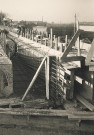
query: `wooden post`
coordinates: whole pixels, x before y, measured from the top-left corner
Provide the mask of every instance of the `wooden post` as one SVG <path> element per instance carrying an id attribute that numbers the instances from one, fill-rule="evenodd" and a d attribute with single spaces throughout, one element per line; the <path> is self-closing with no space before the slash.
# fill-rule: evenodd
<path id="1" fill-rule="evenodd" d="M 27 30 L 27 39 L 28 37 L 28 28 Z"/>
<path id="2" fill-rule="evenodd" d="M 80 45 L 80 41 L 79 36 L 77 40 L 78 44 L 78 56 L 81 56 Z"/>
<path id="3" fill-rule="evenodd" d="M 45 56 L 42 61 L 34 76 L 27 89 L 22 98 L 22 102 L 23 101 L 28 93 L 32 87 L 35 81 L 39 74 L 44 63 L 47 57 L 48 56 Z"/>
<path id="4" fill-rule="evenodd" d="M 30 39 L 32 39 L 32 32 L 30 28 Z"/>
<path id="5" fill-rule="evenodd" d="M 41 33 L 41 45 L 42 43 L 43 35 Z"/>
<path id="6" fill-rule="evenodd" d="M 55 42 L 55 50 L 58 50 L 58 39 L 56 37 Z"/>
<path id="7" fill-rule="evenodd" d="M 61 52 L 63 52 L 63 44 L 61 42 L 60 51 Z"/>
<path id="8" fill-rule="evenodd" d="M 48 37 L 50 41 L 50 38 L 51 40 L 50 33 Z"/>
<path id="9" fill-rule="evenodd" d="M 45 46 L 47 46 L 47 39 L 45 39 Z"/>
<path id="10" fill-rule="evenodd" d="M 32 41 L 34 41 L 33 29 L 32 32 Z"/>
<path id="11" fill-rule="evenodd" d="M 54 43 L 55 41 L 56 36 L 54 34 Z"/>
<path id="12" fill-rule="evenodd" d="M 45 73 L 46 85 L 46 97 L 49 101 L 49 82 L 50 78 L 49 80 L 50 71 L 49 73 L 50 66 L 50 62 L 49 58 L 50 60 L 49 56 L 48 56 L 45 62 Z"/>
<path id="13" fill-rule="evenodd" d="M 26 27 L 25 30 L 25 39 L 27 35 L 26 34 Z"/>
<path id="14" fill-rule="evenodd" d="M 75 69 L 71 70 L 70 81 L 71 81 L 70 92 L 69 98 L 72 99 L 74 95 L 73 96 L 74 92 L 74 70 Z"/>
<path id="15" fill-rule="evenodd" d="M 77 42 L 78 52 L 78 56 L 81 56 L 80 45 L 80 38 L 78 36 L 77 40 L 76 44 Z M 79 30 L 79 22 L 77 20 L 77 30 Z"/>
<path id="16" fill-rule="evenodd" d="M 22 26 L 21 28 L 21 37 L 22 35 Z"/>
<path id="17" fill-rule="evenodd" d="M 65 49 L 66 51 L 68 40 L 68 38 L 66 34 L 65 41 Z"/>
<path id="18" fill-rule="evenodd" d="M 60 36 L 58 36 L 58 43 L 60 43 Z"/>
<path id="19" fill-rule="evenodd" d="M 52 49 L 53 43 L 53 36 L 52 27 L 50 30 L 51 37 L 50 42 L 50 46 Z"/>

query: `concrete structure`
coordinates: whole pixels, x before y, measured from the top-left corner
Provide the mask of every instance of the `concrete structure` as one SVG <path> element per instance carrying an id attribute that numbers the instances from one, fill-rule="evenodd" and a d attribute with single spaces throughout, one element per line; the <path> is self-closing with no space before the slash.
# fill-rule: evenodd
<path id="1" fill-rule="evenodd" d="M 4 96 L 8 96 L 13 93 L 13 78 L 12 67 L 12 63 L 3 50 L 1 44 L 0 46 L 0 94 Z"/>

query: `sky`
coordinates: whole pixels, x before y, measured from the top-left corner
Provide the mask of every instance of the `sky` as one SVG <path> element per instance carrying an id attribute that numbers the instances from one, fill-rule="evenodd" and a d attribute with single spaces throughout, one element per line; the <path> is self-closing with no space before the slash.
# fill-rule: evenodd
<path id="1" fill-rule="evenodd" d="M 94 22 L 94 0 L 0 0 L 0 11 L 7 13 L 8 17 L 14 20 L 18 20 L 18 21 L 22 20 L 29 21 L 41 21 L 43 17 L 43 21 L 59 23 L 69 23 L 74 22 L 74 16 L 76 12 L 77 17 L 80 22 L 83 21 Z"/>

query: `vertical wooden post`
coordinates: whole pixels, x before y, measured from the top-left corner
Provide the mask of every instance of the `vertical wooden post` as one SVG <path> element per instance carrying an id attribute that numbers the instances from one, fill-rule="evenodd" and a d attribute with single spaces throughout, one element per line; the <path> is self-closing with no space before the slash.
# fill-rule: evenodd
<path id="1" fill-rule="evenodd" d="M 22 35 L 22 26 L 21 28 L 21 37 Z"/>
<path id="2" fill-rule="evenodd" d="M 63 44 L 61 42 L 60 51 L 61 52 L 63 52 Z"/>
<path id="3" fill-rule="evenodd" d="M 54 34 L 54 43 L 55 41 L 56 36 Z"/>
<path id="4" fill-rule="evenodd" d="M 60 43 L 60 36 L 58 36 L 58 43 Z"/>
<path id="5" fill-rule="evenodd" d="M 47 46 L 47 39 L 45 39 L 45 46 Z"/>
<path id="6" fill-rule="evenodd" d="M 27 39 L 28 37 L 28 28 L 27 30 Z"/>
<path id="7" fill-rule="evenodd" d="M 42 43 L 43 35 L 41 33 L 41 45 Z"/>
<path id="8" fill-rule="evenodd" d="M 26 27 L 25 29 L 25 39 L 26 37 Z"/>
<path id="9" fill-rule="evenodd" d="M 27 30 L 27 39 L 28 37 L 28 28 Z"/>
<path id="10" fill-rule="evenodd" d="M 33 29 L 32 32 L 32 41 L 34 41 Z"/>
<path id="11" fill-rule="evenodd" d="M 30 39 L 32 39 L 31 32 L 32 34 L 31 28 L 30 31 L 30 37 L 29 35 Z"/>
<path id="12" fill-rule="evenodd" d="M 45 73 L 46 85 L 46 97 L 49 101 L 49 95 L 50 97 L 49 90 L 50 78 L 49 79 L 50 71 L 50 60 L 49 56 L 48 56 L 45 62 Z"/>
<path id="13" fill-rule="evenodd" d="M 50 46 L 52 49 L 53 43 L 53 36 L 52 27 L 50 30 L 51 37 L 50 42 Z"/>
<path id="14" fill-rule="evenodd" d="M 70 92 L 69 98 L 72 99 L 74 95 L 73 96 L 74 92 L 74 70 L 75 69 L 71 70 L 70 81 L 71 81 Z"/>
<path id="15" fill-rule="evenodd" d="M 58 39 L 56 37 L 55 42 L 55 50 L 58 50 Z"/>
<path id="16" fill-rule="evenodd" d="M 79 36 L 77 40 L 78 44 L 78 56 L 81 56 L 80 45 L 80 41 Z"/>
<path id="17" fill-rule="evenodd" d="M 51 39 L 50 33 L 48 36 L 49 40 Z"/>
<path id="18" fill-rule="evenodd" d="M 78 56 L 82 55 L 81 54 L 80 47 L 80 38 L 78 36 L 77 40 L 76 44 L 77 42 L 78 52 Z M 79 30 L 79 22 L 77 20 L 77 30 Z"/>
<path id="19" fill-rule="evenodd" d="M 74 28 L 74 35 L 76 32 L 76 15 L 75 13 L 75 17 Z"/>
<path id="20" fill-rule="evenodd" d="M 66 34 L 65 41 L 65 49 L 66 51 L 68 40 L 68 38 Z"/>
<path id="21" fill-rule="evenodd" d="M 51 40 L 50 33 L 48 37 L 50 41 L 50 38 Z"/>

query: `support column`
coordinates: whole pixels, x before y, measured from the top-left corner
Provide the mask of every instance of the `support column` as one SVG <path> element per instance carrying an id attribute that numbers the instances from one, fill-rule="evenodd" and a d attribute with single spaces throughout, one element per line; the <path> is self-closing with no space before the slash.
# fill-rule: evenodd
<path id="1" fill-rule="evenodd" d="M 45 39 L 45 46 L 47 46 L 47 39 Z"/>
<path id="2" fill-rule="evenodd" d="M 32 30 L 30 28 L 30 39 L 32 39 Z"/>
<path id="3" fill-rule="evenodd" d="M 55 41 L 56 36 L 54 34 L 54 43 Z"/>
<path id="4" fill-rule="evenodd" d="M 60 36 L 58 36 L 58 43 L 60 43 Z"/>
<path id="5" fill-rule="evenodd" d="M 66 34 L 65 41 L 65 49 L 63 50 L 66 50 L 68 41 L 68 36 Z"/>
<path id="6" fill-rule="evenodd" d="M 55 50 L 58 50 L 58 39 L 56 37 L 55 42 Z"/>
<path id="7" fill-rule="evenodd" d="M 63 52 L 63 44 L 61 44 L 60 48 L 60 52 Z"/>
<path id="8" fill-rule="evenodd" d="M 80 45 L 80 38 L 78 36 L 77 40 L 76 44 L 77 42 L 78 52 L 78 56 L 81 56 Z M 79 22 L 77 20 L 77 30 L 79 30 Z"/>
<path id="9" fill-rule="evenodd" d="M 32 32 L 32 41 L 34 41 L 33 29 Z"/>
<path id="10" fill-rule="evenodd" d="M 45 73 L 46 85 L 46 97 L 49 101 L 50 96 L 49 91 L 50 79 L 49 77 L 50 73 L 50 60 L 49 56 L 48 56 L 45 62 Z"/>
<path id="11" fill-rule="evenodd" d="M 72 99 L 74 95 L 73 96 L 74 92 L 74 70 L 75 69 L 71 70 L 70 80 L 71 82 L 70 91 L 69 98 Z"/>
<path id="12" fill-rule="evenodd" d="M 50 34 L 51 34 L 50 45 L 51 49 L 53 46 L 53 34 L 52 29 L 51 27 Z"/>

